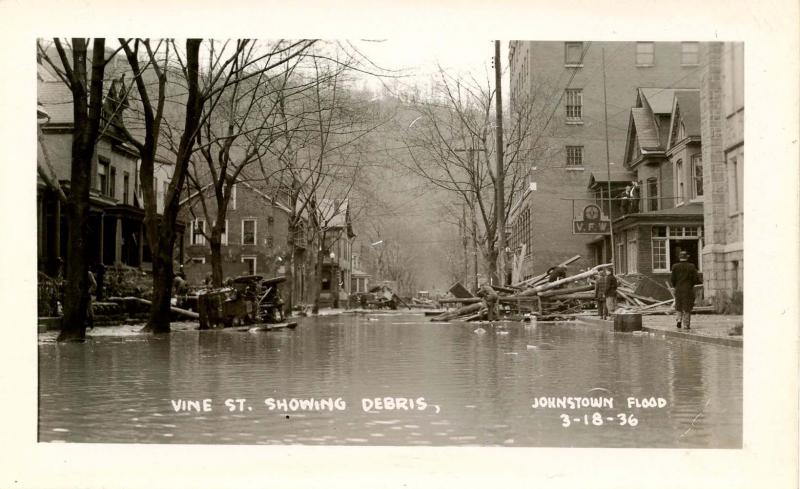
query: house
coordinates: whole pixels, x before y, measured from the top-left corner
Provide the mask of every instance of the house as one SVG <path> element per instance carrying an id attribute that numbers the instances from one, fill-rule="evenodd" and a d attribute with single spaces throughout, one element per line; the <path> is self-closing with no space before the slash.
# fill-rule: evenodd
<path id="1" fill-rule="evenodd" d="M 150 250 L 145 235 L 143 204 L 138 177 L 139 155 L 124 139 L 112 123 L 101 132 L 92 161 L 92 188 L 90 192 L 90 247 L 93 265 L 125 265 L 147 269 L 151 266 Z M 68 224 L 65 210 L 55 188 L 55 182 L 69 195 L 73 125 L 72 94 L 62 81 L 39 64 L 37 75 L 37 93 L 40 117 L 39 130 L 39 143 L 37 157 L 39 167 L 52 174 L 48 177 L 37 176 L 37 247 L 38 269 L 50 275 L 55 275 L 68 247 Z M 163 209 L 164 189 L 171 179 L 174 167 L 168 162 L 161 160 L 155 170 L 155 187 L 159 212 Z M 106 121 L 120 117 L 119 111 L 113 111 L 107 103 L 103 108 Z M 107 98 L 113 99 L 119 87 L 117 82 L 107 83 Z M 178 222 L 178 233 L 182 232 L 183 224 Z"/>
<path id="2" fill-rule="evenodd" d="M 284 274 L 288 252 L 288 226 L 290 211 L 285 194 L 275 192 L 267 186 L 249 181 L 240 181 L 232 186 L 221 243 L 223 278 L 255 274 L 270 277 Z M 183 263 L 189 283 L 202 283 L 206 275 L 211 272 L 211 251 L 209 240 L 213 219 L 217 214 L 216 203 L 211 185 L 207 185 L 199 192 L 195 192 L 181 201 L 180 215 L 188 222 L 188 231 L 184 237 L 185 257 Z M 300 239 L 298 245 L 302 250 L 304 243 Z"/>
<path id="3" fill-rule="evenodd" d="M 352 290 L 352 254 L 354 233 L 350 214 L 349 200 L 323 199 L 318 202 L 316 210 L 321 227 L 318 239 L 322 257 L 322 273 L 320 281 L 320 307 L 340 307 L 347 303 Z"/>
<path id="4" fill-rule="evenodd" d="M 691 262 L 700 265 L 700 252 L 703 247 L 703 189 L 702 178 L 690 181 L 688 176 L 696 174 L 696 167 L 702 175 L 702 165 L 700 157 L 699 96 L 698 90 L 653 89 L 638 89 L 635 106 L 631 108 L 623 163 L 626 169 L 634 174 L 641 189 L 641 198 L 637 204 L 622 210 L 623 215 L 612 220 L 612 231 L 615 248 L 615 266 L 617 273 L 644 275 L 661 285 L 669 278 L 672 265 L 678 261 L 678 255 L 682 250 L 689 253 Z"/>

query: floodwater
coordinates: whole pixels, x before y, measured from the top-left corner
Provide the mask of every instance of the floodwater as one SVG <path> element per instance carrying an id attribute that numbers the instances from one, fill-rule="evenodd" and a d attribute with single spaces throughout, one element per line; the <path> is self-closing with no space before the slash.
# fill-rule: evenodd
<path id="1" fill-rule="evenodd" d="M 419 314 L 351 314 L 303 319 L 298 329 L 261 332 L 179 330 L 164 336 L 141 335 L 131 326 L 96 328 L 85 344 L 57 344 L 53 333 L 39 335 L 39 440 L 45 442 L 372 445 L 735 448 L 742 445 L 742 349 L 644 334 L 614 333 L 593 326 L 568 323 L 503 323 L 503 327 L 468 323 L 432 323 Z M 547 407 L 559 398 L 579 398 L 575 407 L 567 401 Z"/>

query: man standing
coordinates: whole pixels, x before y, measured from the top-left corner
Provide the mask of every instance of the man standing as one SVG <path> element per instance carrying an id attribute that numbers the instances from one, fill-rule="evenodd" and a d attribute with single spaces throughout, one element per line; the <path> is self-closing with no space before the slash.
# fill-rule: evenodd
<path id="1" fill-rule="evenodd" d="M 498 295 L 492 287 L 488 284 L 484 283 L 477 292 L 477 296 L 482 298 L 487 309 L 487 315 L 489 322 L 494 321 L 495 311 L 496 304 L 498 300 Z"/>
<path id="2" fill-rule="evenodd" d="M 616 309 L 616 294 L 618 286 L 618 281 L 613 273 L 613 268 L 609 268 L 605 270 L 606 275 L 605 298 L 606 312 L 607 316 L 613 314 Z"/>
<path id="3" fill-rule="evenodd" d="M 685 327 L 685 329 L 690 330 L 691 314 L 694 304 L 694 286 L 699 283 L 699 274 L 694 264 L 688 262 L 689 254 L 682 250 L 679 254 L 679 262 L 672 267 L 670 280 L 672 285 L 675 289 L 675 308 L 677 312 L 677 328 Z"/>
<path id="4" fill-rule="evenodd" d="M 608 278 L 605 271 L 601 271 L 596 277 L 595 288 L 595 297 L 600 318 L 604 320 L 608 317 L 608 310 L 606 306 L 606 293 L 608 281 Z"/>

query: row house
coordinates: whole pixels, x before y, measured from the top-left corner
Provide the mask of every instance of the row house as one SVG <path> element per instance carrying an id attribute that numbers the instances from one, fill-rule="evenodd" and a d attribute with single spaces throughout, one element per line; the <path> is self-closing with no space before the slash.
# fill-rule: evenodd
<path id="1" fill-rule="evenodd" d="M 621 209 L 622 215 L 612 221 L 616 273 L 645 275 L 661 286 L 669 278 L 671 266 L 678 261 L 678 254 L 683 251 L 689 252 L 690 260 L 701 268 L 700 255 L 703 245 L 703 176 L 700 136 L 699 90 L 649 89 L 638 89 L 635 106 L 630 110 L 626 148 L 623 160 L 624 166 L 634 175 L 633 179 L 640 187 L 640 199 Z"/>
<path id="2" fill-rule="evenodd" d="M 152 265 L 145 232 L 143 203 L 139 181 L 139 158 L 137 153 L 110 124 L 101 134 L 91 163 L 92 185 L 90 193 L 90 247 L 93 265 L 124 265 L 149 269 Z M 39 107 L 39 143 L 37 157 L 38 165 L 54 173 L 51 177 L 69 195 L 73 125 L 72 94 L 64 83 L 39 64 L 37 76 L 37 95 Z M 56 191 L 39 175 L 37 181 L 37 247 L 38 269 L 49 275 L 57 275 L 59 266 L 65 259 L 68 245 L 68 225 L 66 213 Z M 155 168 L 154 185 L 159 213 L 163 211 L 163 199 L 173 172 L 173 165 L 166 161 L 159 161 Z M 121 116 L 109 107 L 103 107 L 108 120 Z M 119 89 L 116 83 L 110 83 L 109 94 Z M 182 234 L 184 226 L 180 221 L 177 230 Z M 180 255 L 180 248 L 175 252 Z"/>

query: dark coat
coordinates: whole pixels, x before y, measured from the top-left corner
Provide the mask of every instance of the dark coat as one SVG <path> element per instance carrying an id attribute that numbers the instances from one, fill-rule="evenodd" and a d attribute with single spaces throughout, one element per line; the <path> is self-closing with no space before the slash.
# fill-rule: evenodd
<path id="1" fill-rule="evenodd" d="M 670 282 L 675 289 L 675 306 L 676 310 L 684 312 L 690 312 L 694 305 L 695 294 L 694 291 L 694 286 L 699 283 L 699 274 L 694 264 L 684 261 L 682 261 L 672 266 Z"/>

